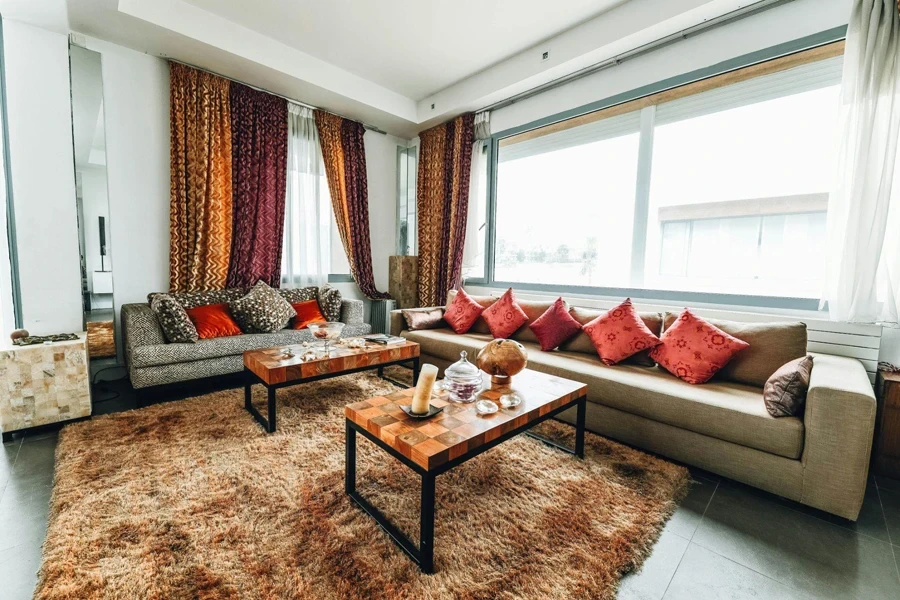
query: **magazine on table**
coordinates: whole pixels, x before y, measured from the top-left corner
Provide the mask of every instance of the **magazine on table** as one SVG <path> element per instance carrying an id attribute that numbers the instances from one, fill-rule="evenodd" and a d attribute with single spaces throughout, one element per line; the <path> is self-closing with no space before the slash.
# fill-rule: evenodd
<path id="1" fill-rule="evenodd" d="M 369 334 L 367 335 L 361 336 L 369 342 L 384 345 L 396 344 L 406 342 L 405 338 L 397 336 L 393 336 L 385 334 Z"/>

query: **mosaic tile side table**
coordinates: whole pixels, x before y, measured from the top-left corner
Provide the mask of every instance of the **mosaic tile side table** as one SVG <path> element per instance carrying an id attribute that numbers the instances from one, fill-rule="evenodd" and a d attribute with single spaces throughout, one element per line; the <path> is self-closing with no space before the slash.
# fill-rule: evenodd
<path id="1" fill-rule="evenodd" d="M 43 425 L 86 417 L 91 415 L 90 382 L 86 334 L 82 333 L 77 340 L 57 342 L 48 345 L 14 346 L 7 341 L 0 349 L 0 429 L 3 441 L 8 441 L 13 432 Z"/>

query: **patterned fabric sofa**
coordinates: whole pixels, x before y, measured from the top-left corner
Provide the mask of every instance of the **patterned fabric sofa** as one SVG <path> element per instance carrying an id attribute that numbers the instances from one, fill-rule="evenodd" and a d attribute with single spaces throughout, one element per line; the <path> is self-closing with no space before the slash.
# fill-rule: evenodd
<path id="1" fill-rule="evenodd" d="M 529 321 L 512 336 L 527 348 L 530 368 L 588 384 L 587 428 L 597 433 L 745 483 L 851 520 L 857 520 L 864 496 L 877 407 L 872 386 L 862 364 L 855 359 L 815 354 L 805 412 L 801 417 L 771 417 L 764 406 L 761 388 L 767 378 L 787 360 L 806 353 L 806 327 L 801 323 L 768 325 L 730 322 L 753 339 L 728 331 L 750 343 L 759 381 L 754 386 L 718 376 L 704 385 L 691 385 L 654 366 L 636 363 L 604 366 L 586 335 L 581 333 L 555 351 L 542 352 L 528 324 L 548 309 L 551 303 L 519 301 Z M 459 335 L 449 328 L 409 331 L 400 310 L 391 312 L 391 333 L 420 343 L 422 361 L 437 365 L 442 371 L 466 350 L 471 358 L 492 338 L 482 317 L 467 334 Z M 657 313 L 640 313 L 644 322 L 657 322 L 655 334 L 660 335 L 663 323 L 675 318 Z M 570 314 L 583 324 L 604 312 L 571 307 Z M 574 410 L 563 414 L 562 420 L 574 422 Z M 489 305 L 494 298 L 474 297 L 480 304 Z M 729 322 L 710 321 L 720 327 Z"/>
<path id="2" fill-rule="evenodd" d="M 132 385 L 137 390 L 162 385 L 215 376 L 237 373 L 243 370 L 243 351 L 309 341 L 312 337 L 308 330 L 285 329 L 274 333 L 259 333 L 202 340 L 192 343 L 168 343 L 155 313 L 148 303 L 124 304 L 121 309 L 122 333 L 127 367 Z M 340 305 L 340 321 L 346 324 L 342 336 L 349 337 L 371 333 L 371 326 L 363 321 L 363 301 L 343 299 Z M 176 296 L 185 308 L 233 301 L 243 296 L 247 290 L 231 289 Z"/>

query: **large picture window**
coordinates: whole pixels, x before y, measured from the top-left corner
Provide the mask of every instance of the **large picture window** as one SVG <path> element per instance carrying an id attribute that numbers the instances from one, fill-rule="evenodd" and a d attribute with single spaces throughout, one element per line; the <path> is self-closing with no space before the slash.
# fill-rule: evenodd
<path id="1" fill-rule="evenodd" d="M 734 295 L 762 305 L 769 298 L 818 299 L 823 285 L 827 205 L 835 164 L 843 43 L 837 43 L 745 68 L 548 125 L 495 136 L 495 177 L 493 211 L 488 220 L 493 246 L 486 259 L 487 283 L 601 290 L 645 290 L 671 296 L 681 293 Z"/>

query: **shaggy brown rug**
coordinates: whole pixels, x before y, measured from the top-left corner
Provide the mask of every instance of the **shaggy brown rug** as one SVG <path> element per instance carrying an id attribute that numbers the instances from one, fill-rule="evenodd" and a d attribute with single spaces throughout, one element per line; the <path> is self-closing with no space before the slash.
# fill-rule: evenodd
<path id="1" fill-rule="evenodd" d="M 639 566 L 689 484 L 688 470 L 589 433 L 584 462 L 521 435 L 437 478 L 435 575 L 423 575 L 377 526 L 343 492 L 344 444 L 343 405 L 392 390 L 393 385 L 370 374 L 361 374 L 279 390 L 278 433 L 266 435 L 242 406 L 242 390 L 232 390 L 101 417 L 66 427 L 60 435 L 50 519 L 36 599 L 91 599 L 472 598 L 613 598 L 621 575 Z M 409 534 L 417 533 L 419 486 L 413 473 L 360 436 L 358 454 L 358 488 Z M 573 428 L 560 422 L 542 424 L 541 433 L 572 443 Z"/>

